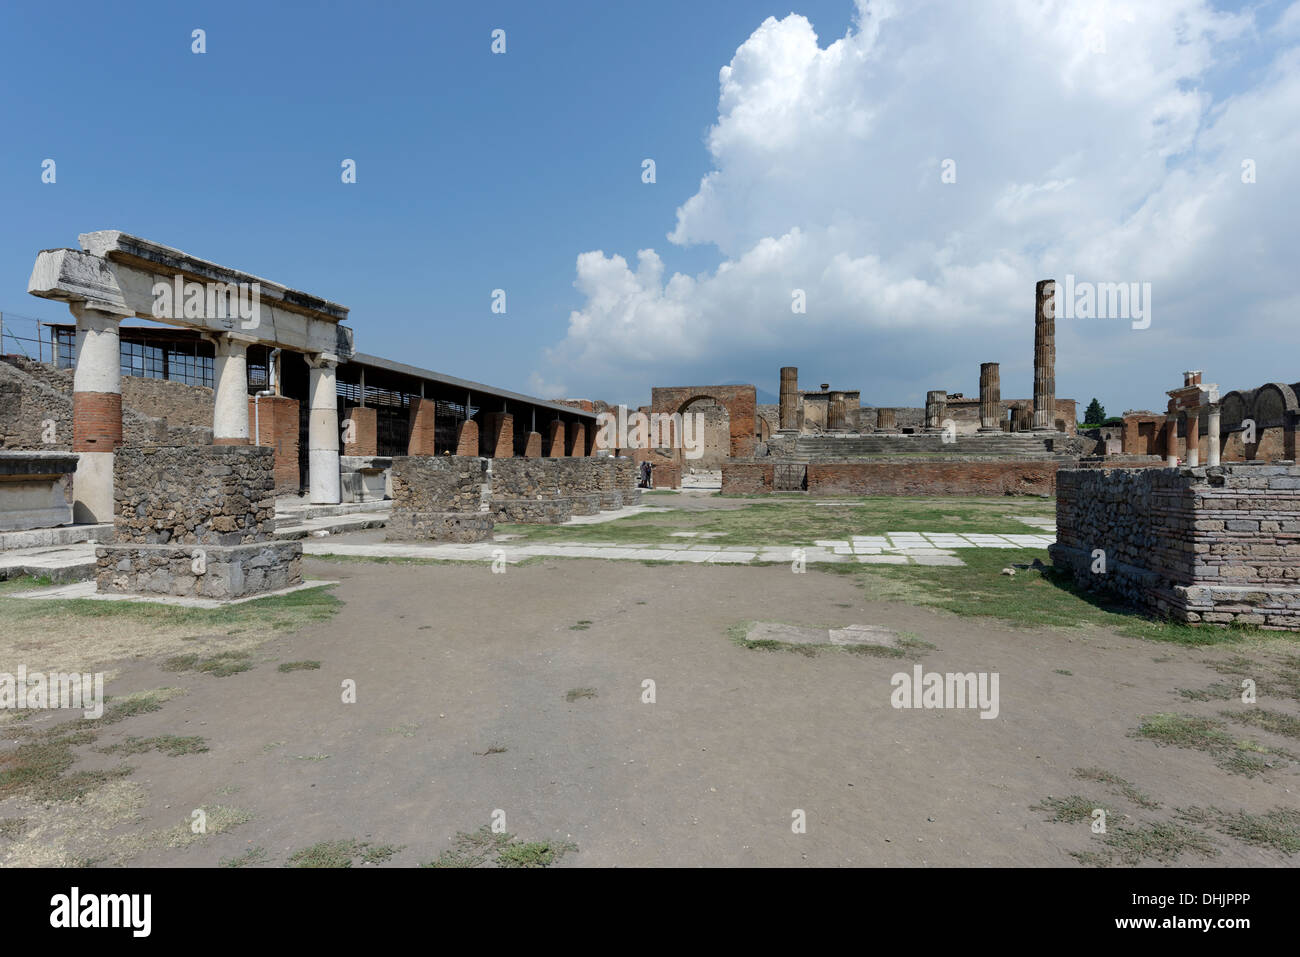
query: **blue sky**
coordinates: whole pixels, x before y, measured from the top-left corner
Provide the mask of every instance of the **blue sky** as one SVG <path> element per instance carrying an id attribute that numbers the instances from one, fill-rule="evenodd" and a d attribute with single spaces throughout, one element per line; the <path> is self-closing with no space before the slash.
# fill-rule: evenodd
<path id="1" fill-rule="evenodd" d="M 64 322 L 67 309 L 26 295 L 26 282 L 38 249 L 74 245 L 79 232 L 114 227 L 344 303 L 362 350 L 503 386 L 524 388 L 540 351 L 563 336 L 569 313 L 582 302 L 573 285 L 575 256 L 586 249 L 634 250 L 663 240 L 678 205 L 708 168 L 703 136 L 716 115 L 717 69 L 765 16 L 789 12 L 781 3 L 573 3 L 177 4 L 29 3 L 0 4 L 0 56 L 6 79 L 0 98 L 0 223 L 0 309 Z M 673 266 L 693 272 L 716 265 L 717 254 L 701 248 L 678 251 Z M 852 12 L 845 3 L 816 3 L 812 7 L 842 32 Z M 348 157 L 359 164 L 356 185 L 340 183 L 340 162 Z M 57 162 L 57 183 L 41 184 L 40 163 L 49 156 Z M 190 33 L 199 26 L 207 32 L 207 54 L 192 54 Z M 507 316 L 490 313 L 490 292 L 507 290 Z M 491 30 L 506 28 L 507 54 L 490 53 Z M 656 158 L 657 184 L 641 184 L 641 160 Z"/>
<path id="2" fill-rule="evenodd" d="M 1148 331 L 1100 321 L 1059 329 L 1058 394 L 1123 407 L 1159 407 L 1183 368 L 1202 367 L 1226 389 L 1294 378 L 1296 295 L 1284 284 L 1295 263 L 1298 12 L 1286 3 L 1212 5 L 1194 0 L 1149 4 L 863 4 L 850 2 L 350 4 L 40 4 L 9 0 L 1 8 L 0 309 L 62 321 L 67 311 L 24 292 L 37 249 L 75 245 L 79 231 L 118 228 L 347 304 L 361 350 L 522 391 L 645 403 L 650 384 L 750 381 L 774 393 L 779 365 L 798 364 L 803 381 L 862 389 L 864 401 L 915 406 L 930 387 L 974 393 L 980 361 L 1002 361 L 1005 397 L 1029 395 L 1033 281 L 1070 272 L 1093 281 L 1152 281 L 1158 310 Z M 1105 55 L 1079 56 L 1090 23 L 1108 39 Z M 1259 159 L 1260 180 L 1248 188 L 1235 181 L 1241 156 Z M 938 163 L 956 156 L 958 183 L 939 186 Z M 790 316 L 793 288 L 808 290 L 808 314 Z M 492 289 L 507 290 L 507 315 L 490 313 Z M 357 160 L 358 183 L 340 183 L 342 159 Z M 507 54 L 491 54 L 491 30 L 506 29 Z M 40 182 L 43 159 L 57 161 L 57 184 Z M 207 53 L 191 53 L 192 29 L 206 30 Z M 657 183 L 640 182 L 644 157 L 656 160 Z M 721 104 L 719 68 L 733 70 Z"/>

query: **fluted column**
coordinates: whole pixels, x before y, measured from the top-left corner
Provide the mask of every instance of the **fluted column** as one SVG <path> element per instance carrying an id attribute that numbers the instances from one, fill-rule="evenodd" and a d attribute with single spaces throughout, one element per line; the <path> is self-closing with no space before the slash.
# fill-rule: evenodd
<path id="1" fill-rule="evenodd" d="M 797 367 L 782 367 L 780 371 L 779 416 L 779 430 L 784 431 L 794 431 L 798 429 L 797 415 L 799 398 L 797 376 Z"/>
<path id="2" fill-rule="evenodd" d="M 845 397 L 843 392 L 832 392 L 829 397 L 828 418 L 827 428 L 831 431 L 846 431 L 848 427 Z"/>
<path id="3" fill-rule="evenodd" d="M 1055 431 L 1055 383 L 1054 378 L 1055 356 L 1054 333 L 1055 305 L 1054 301 L 1056 285 L 1053 279 L 1038 281 L 1036 288 L 1034 358 L 1034 389 L 1033 396 L 1034 410 L 1033 427 L 1035 431 Z"/>
<path id="4" fill-rule="evenodd" d="M 925 431 L 930 433 L 941 432 L 943 428 L 942 424 L 946 414 L 946 402 L 947 394 L 946 390 L 932 390 L 927 393 L 925 412 Z"/>
<path id="5" fill-rule="evenodd" d="M 999 363 L 989 362 L 980 365 L 980 432 L 1001 432 L 1000 375 Z"/>
<path id="6" fill-rule="evenodd" d="M 882 431 L 891 432 L 896 430 L 896 410 L 893 408 L 878 408 L 876 411 L 876 431 Z"/>

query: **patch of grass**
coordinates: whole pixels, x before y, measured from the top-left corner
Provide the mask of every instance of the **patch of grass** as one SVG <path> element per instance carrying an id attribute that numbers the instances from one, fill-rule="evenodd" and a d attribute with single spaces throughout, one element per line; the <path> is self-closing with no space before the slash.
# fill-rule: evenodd
<path id="1" fill-rule="evenodd" d="M 26 831 L 28 822 L 27 818 L 4 818 L 0 820 L 0 838 L 8 840 L 13 840 L 20 836 Z"/>
<path id="2" fill-rule="evenodd" d="M 1029 809 L 1048 813 L 1048 820 L 1059 823 L 1070 823 L 1091 822 L 1095 810 L 1102 809 L 1108 817 L 1119 815 L 1112 807 L 1088 798 L 1076 795 L 1057 798 L 1049 796 Z"/>
<path id="3" fill-rule="evenodd" d="M 1221 833 L 1251 845 L 1266 847 L 1288 854 L 1300 853 L 1300 809 L 1278 807 L 1257 816 L 1244 811 L 1226 812 L 1214 807 L 1201 809 L 1193 807 L 1179 811 L 1179 818 L 1193 823 L 1213 827 Z"/>
<path id="4" fill-rule="evenodd" d="M 592 622 L 588 620 L 582 620 L 570 626 L 570 630 L 581 631 L 588 630 Z"/>
<path id="5" fill-rule="evenodd" d="M 565 842 L 518 842 L 509 844 L 499 852 L 496 859 L 499 867 L 508 868 L 541 868 L 548 867 L 568 852 L 576 850 L 576 845 Z"/>
<path id="6" fill-rule="evenodd" d="M 299 755 L 295 756 L 295 760 L 314 762 L 324 761 L 330 758 L 330 755 L 325 753 L 318 753 L 320 754 L 304 755 Z"/>
<path id="7" fill-rule="evenodd" d="M 235 857 L 221 860 L 219 866 L 225 868 L 239 868 L 251 866 L 263 863 L 268 860 L 268 855 L 264 847 L 256 846 Z"/>
<path id="8" fill-rule="evenodd" d="M 1203 751 L 1214 756 L 1218 765 L 1226 770 L 1251 776 L 1264 772 L 1280 763 L 1296 760 L 1296 756 L 1281 749 L 1268 748 L 1250 739 L 1237 739 L 1227 732 L 1225 723 L 1213 718 L 1182 714 L 1160 713 L 1144 716 L 1140 728 L 1130 732 L 1130 736 L 1146 739 L 1163 746 L 1172 746 Z"/>
<path id="9" fill-rule="evenodd" d="M 80 661 L 79 671 L 92 671 L 91 663 L 140 656 L 160 656 L 171 653 L 187 639 L 195 636 L 232 633 L 255 636 L 252 641 L 275 631 L 297 630 L 311 623 L 328 620 L 343 606 L 324 586 L 213 609 L 184 607 L 158 603 L 77 599 L 17 599 L 12 594 L 37 586 L 32 580 L 0 582 L 0 660 L 26 660 L 30 671 L 47 670 L 59 662 Z M 33 635 L 42 636 L 38 644 L 31 641 Z"/>
<path id="10" fill-rule="evenodd" d="M 564 696 L 565 700 L 570 703 L 580 699 L 594 698 L 598 696 L 597 690 L 593 688 L 576 688 L 568 691 Z"/>
<path id="11" fill-rule="evenodd" d="M 1159 803 L 1142 792 L 1131 783 L 1119 776 L 1099 768 L 1075 768 L 1072 774 L 1083 780 L 1093 781 L 1106 785 L 1114 792 L 1121 795 L 1132 803 L 1144 809 L 1154 809 L 1160 807 Z"/>
<path id="12" fill-rule="evenodd" d="M 251 653 L 244 651 L 224 651 L 205 658 L 197 654 L 191 654 L 169 657 L 161 665 L 162 670 L 172 672 L 192 671 L 209 674 L 215 677 L 226 677 L 250 670 L 253 666 Z"/>
<path id="13" fill-rule="evenodd" d="M 1220 713 L 1223 717 L 1270 732 L 1292 738 L 1300 739 L 1300 718 L 1281 712 L 1257 707 L 1241 711 L 1224 711 Z"/>
<path id="14" fill-rule="evenodd" d="M 102 753 L 140 754 L 153 750 L 157 750 L 172 756 L 177 756 L 205 752 L 209 750 L 204 739 L 199 736 L 182 737 L 171 735 L 163 735 L 150 738 L 128 737 L 124 742 L 96 749 Z"/>
<path id="15" fill-rule="evenodd" d="M 1031 534 L 1036 530 L 1016 520 L 1013 515 L 1052 517 L 1054 506 L 1049 502 L 1020 498 L 994 498 L 871 497 L 849 498 L 830 504 L 817 504 L 802 496 L 775 498 L 764 496 L 751 499 L 727 499 L 745 507 L 701 511 L 669 508 L 588 526 L 548 526 L 526 525 L 498 526 L 498 530 L 518 535 L 521 542 L 682 544 L 674 532 L 687 531 L 716 533 L 707 537 L 710 545 L 772 545 L 809 546 L 816 540 L 843 540 L 847 535 L 909 530 Z"/>
<path id="16" fill-rule="evenodd" d="M 1217 682 L 1203 689 L 1195 689 L 1177 688 L 1177 693 L 1183 697 L 1194 701 L 1229 700 L 1238 697 L 1239 692 L 1230 685 Z"/>
<path id="17" fill-rule="evenodd" d="M 1219 851 L 1209 836 L 1197 829 L 1170 822 L 1156 822 L 1130 827 L 1121 826 L 1109 829 L 1107 834 L 1100 838 L 1106 849 L 1099 852 L 1072 852 L 1072 856 L 1082 863 L 1097 866 L 1107 866 L 1115 862 L 1132 867 L 1147 861 L 1171 863 L 1184 854 L 1194 854 L 1206 859 L 1218 855 Z"/>
<path id="18" fill-rule="evenodd" d="M 80 727 L 81 722 L 71 722 L 46 730 L 32 733 L 12 751 L 0 755 L 0 799 L 21 794 L 39 802 L 60 802 L 73 801 L 105 782 L 131 774 L 130 767 L 68 773 L 76 760 L 73 747 L 94 743 L 95 731 Z"/>
<path id="19" fill-rule="evenodd" d="M 571 843 L 550 841 L 538 842 L 522 842 L 509 833 L 494 833 L 486 826 L 473 833 L 459 832 L 453 840 L 452 847 L 423 867 L 436 868 L 475 868 L 489 863 L 502 868 L 543 868 L 552 865 L 567 853 L 578 851 L 577 846 Z"/>
<path id="20" fill-rule="evenodd" d="M 1054 669 L 1054 673 L 1065 676 L 1073 676 L 1073 672 L 1069 670 L 1065 669 Z"/>
<path id="21" fill-rule="evenodd" d="M 282 673 L 304 670 L 318 670 L 321 666 L 321 662 L 317 660 L 304 660 L 300 661 L 285 662 L 278 665 L 277 670 Z"/>
<path id="22" fill-rule="evenodd" d="M 480 756 L 488 756 L 498 754 L 507 753 L 508 749 L 506 746 L 498 744 L 492 744 L 483 752 L 475 752 Z"/>
<path id="23" fill-rule="evenodd" d="M 382 863 L 388 860 L 402 848 L 389 845 L 373 845 L 353 839 L 346 840 L 324 841 L 298 851 L 291 855 L 288 862 L 289 867 L 306 868 L 350 868 L 358 858 L 362 863 Z"/>
<path id="24" fill-rule="evenodd" d="M 1142 639 L 1193 646 L 1204 646 L 1245 641 L 1259 635 L 1252 629 L 1196 627 L 1148 617 L 1110 597 L 1077 588 L 1070 574 L 1049 565 L 1032 566 L 1033 559 L 1044 557 L 1041 549 L 961 549 L 964 566 L 877 565 L 852 563 L 811 567 L 854 577 L 862 585 L 869 600 L 891 600 L 939 608 L 964 617 L 994 617 L 1022 627 L 1101 627 Z M 1029 565 L 1014 576 L 1001 576 L 1001 569 L 1012 564 Z M 1276 639 L 1276 633 L 1266 633 L 1270 639 Z"/>
<path id="25" fill-rule="evenodd" d="M 183 848 L 205 842 L 208 837 L 226 832 L 253 819 L 252 813 L 242 809 L 221 805 L 202 807 L 205 829 L 201 832 L 195 833 L 188 815 L 185 823 L 157 832 L 150 836 L 149 843 L 155 846 L 164 846 L 174 848 Z"/>

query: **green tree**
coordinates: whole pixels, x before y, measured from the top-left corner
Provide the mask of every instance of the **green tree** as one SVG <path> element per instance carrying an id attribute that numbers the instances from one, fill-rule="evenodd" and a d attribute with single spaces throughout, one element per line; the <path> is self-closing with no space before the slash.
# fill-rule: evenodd
<path id="1" fill-rule="evenodd" d="M 1084 423 L 1098 425 L 1102 424 L 1105 420 L 1106 416 L 1104 408 L 1094 396 L 1089 404 L 1085 412 Z"/>

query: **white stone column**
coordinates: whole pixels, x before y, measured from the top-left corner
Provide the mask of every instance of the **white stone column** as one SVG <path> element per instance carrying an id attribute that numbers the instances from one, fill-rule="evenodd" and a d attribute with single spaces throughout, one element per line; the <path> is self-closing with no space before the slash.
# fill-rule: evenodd
<path id="1" fill-rule="evenodd" d="M 1207 460 L 1207 466 L 1218 466 L 1220 462 L 1220 443 L 1221 411 L 1219 406 L 1210 406 L 1208 413 Z"/>
<path id="2" fill-rule="evenodd" d="M 114 514 L 114 470 L 115 450 L 122 442 L 119 317 L 75 302 L 70 307 L 77 325 L 74 381 L 72 449 L 79 457 L 73 483 L 74 493 L 73 518 L 76 523 L 112 523 Z"/>
<path id="3" fill-rule="evenodd" d="M 247 381 L 247 342 L 229 335 L 212 336 L 215 348 L 214 373 L 214 422 L 213 445 L 248 445 L 250 440 Z"/>
<path id="4" fill-rule="evenodd" d="M 1191 467 L 1199 467 L 1199 409 L 1188 409 L 1186 415 L 1187 428 L 1186 437 L 1186 464 Z"/>
<path id="5" fill-rule="evenodd" d="M 304 356 L 310 367 L 309 408 L 309 434 L 308 439 L 310 502 L 314 504 L 338 504 L 340 500 L 339 426 L 337 408 L 336 375 L 337 357 L 327 354 Z"/>

